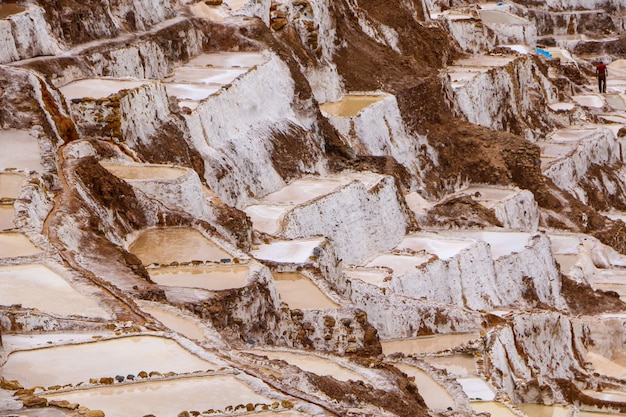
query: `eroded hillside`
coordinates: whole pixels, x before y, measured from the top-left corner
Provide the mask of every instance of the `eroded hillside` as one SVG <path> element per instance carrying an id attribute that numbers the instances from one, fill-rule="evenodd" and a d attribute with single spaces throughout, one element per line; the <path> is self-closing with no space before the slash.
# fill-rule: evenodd
<path id="1" fill-rule="evenodd" d="M 626 172 L 622 152 L 626 120 L 626 61 L 623 30 L 626 17 L 620 0 L 557 0 L 492 3 L 437 0 L 205 0 L 27 1 L 0 3 L 0 415 L 51 416 L 449 416 L 599 416 L 626 413 L 626 229 Z M 597 94 L 595 63 L 608 63 L 608 93 Z"/>

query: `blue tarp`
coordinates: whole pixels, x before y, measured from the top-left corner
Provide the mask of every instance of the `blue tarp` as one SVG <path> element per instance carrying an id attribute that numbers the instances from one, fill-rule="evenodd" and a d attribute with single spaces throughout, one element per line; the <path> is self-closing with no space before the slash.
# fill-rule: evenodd
<path id="1" fill-rule="evenodd" d="M 536 52 L 542 55 L 543 55 L 548 58 L 552 58 L 552 57 L 551 53 L 547 51 L 540 48 L 536 48 Z"/>

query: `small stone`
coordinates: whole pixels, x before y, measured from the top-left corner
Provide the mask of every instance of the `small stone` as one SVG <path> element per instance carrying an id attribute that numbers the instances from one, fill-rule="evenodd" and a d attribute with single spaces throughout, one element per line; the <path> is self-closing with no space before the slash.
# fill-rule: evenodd
<path id="1" fill-rule="evenodd" d="M 2 377 L 0 380 L 0 388 L 2 389 L 16 391 L 14 390 L 24 389 L 24 387 L 16 380 L 6 380 Z"/>
<path id="2" fill-rule="evenodd" d="M 86 417 L 105 417 L 105 413 L 101 410 L 89 410 L 83 415 Z"/>
<path id="3" fill-rule="evenodd" d="M 106 385 L 110 385 L 114 383 L 114 379 L 110 377 L 104 377 L 99 379 L 99 383 L 102 384 Z"/>
<path id="4" fill-rule="evenodd" d="M 138 373 L 138 377 L 143 378 L 148 378 L 148 376 L 147 372 L 143 371 L 141 371 Z"/>
<path id="5" fill-rule="evenodd" d="M 23 402 L 24 407 L 29 408 L 34 408 L 45 407 L 49 404 L 46 398 L 30 395 L 31 396 L 26 396 L 19 399 Z"/>
<path id="6" fill-rule="evenodd" d="M 131 381 L 135 379 L 135 375 L 131 374 L 128 374 L 126 377 L 127 380 L 131 380 Z"/>
<path id="7" fill-rule="evenodd" d="M 121 375 L 116 375 L 115 378 L 116 381 L 119 382 L 123 382 L 125 379 L 125 377 Z"/>
<path id="8" fill-rule="evenodd" d="M 205 4 L 209 6 L 218 6 L 222 4 L 223 2 L 223 0 L 204 0 Z"/>
<path id="9" fill-rule="evenodd" d="M 190 416 L 189 412 L 185 411 L 181 412 L 176 416 L 179 417 L 190 417 Z"/>
<path id="10" fill-rule="evenodd" d="M 292 401 L 288 400 L 283 400 L 281 403 L 282 407 L 285 408 L 289 408 L 289 409 L 294 407 L 294 403 Z"/>
<path id="11" fill-rule="evenodd" d="M 52 400 L 48 402 L 50 406 L 54 406 L 60 408 L 68 409 L 70 410 L 74 410 L 78 409 L 79 405 L 76 403 L 70 403 L 69 401 L 65 400 Z"/>

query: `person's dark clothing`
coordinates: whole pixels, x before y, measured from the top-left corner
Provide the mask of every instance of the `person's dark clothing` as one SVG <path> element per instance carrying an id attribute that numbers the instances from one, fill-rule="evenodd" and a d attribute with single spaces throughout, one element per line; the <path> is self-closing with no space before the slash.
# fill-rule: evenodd
<path id="1" fill-rule="evenodd" d="M 598 84 L 600 94 L 601 93 L 606 93 L 606 84 L 607 66 L 603 63 L 601 63 L 597 65 L 596 70 L 596 75 L 598 79 Z"/>

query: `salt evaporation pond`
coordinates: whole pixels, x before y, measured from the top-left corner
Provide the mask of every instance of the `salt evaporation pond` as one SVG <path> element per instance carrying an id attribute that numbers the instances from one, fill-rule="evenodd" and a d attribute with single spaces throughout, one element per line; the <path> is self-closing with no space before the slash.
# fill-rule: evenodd
<path id="1" fill-rule="evenodd" d="M 268 61 L 268 60 L 263 54 L 255 52 L 218 52 L 214 53 L 208 53 L 199 55 L 189 61 L 185 66 L 207 67 L 238 68 L 250 68 L 254 66 L 262 64 Z"/>
<path id="2" fill-rule="evenodd" d="M 346 95 L 339 101 L 320 104 L 320 110 L 331 116 L 348 117 L 352 117 L 357 116 L 360 111 L 373 104 L 386 98 L 386 95 L 361 95 L 354 94 L 350 95 Z"/>
<path id="3" fill-rule="evenodd" d="M 9 232 L 7 233 L 0 233 L 0 258 L 4 258 L 35 255 L 44 252 L 32 243 L 26 236 L 20 233 L 13 233 Z"/>
<path id="4" fill-rule="evenodd" d="M 322 376 L 331 376 L 336 379 L 341 381 L 358 380 L 366 381 L 366 378 L 360 374 L 338 364 L 329 359 L 319 356 L 283 351 L 276 351 L 266 350 L 256 351 L 249 352 L 257 355 L 266 356 L 270 359 L 277 360 L 282 360 L 303 370 L 309 372 Z"/>
<path id="5" fill-rule="evenodd" d="M 520 410 L 528 416 L 531 417 L 568 417 L 568 411 L 566 407 L 560 406 L 549 406 L 537 404 L 524 404 L 519 406 Z"/>
<path id="6" fill-rule="evenodd" d="M 514 253 L 523 251 L 529 243 L 532 236 L 530 233 L 518 232 L 508 232 L 472 231 L 455 231 L 454 234 L 446 231 L 446 235 L 458 237 L 469 238 L 483 241 L 489 244 L 494 259 Z"/>
<path id="7" fill-rule="evenodd" d="M 470 399 L 470 400 L 474 399 L 480 401 L 493 401 L 495 397 L 495 393 L 491 387 L 482 379 L 478 377 L 470 377 L 466 378 L 461 378 L 457 379 L 463 390 Z"/>
<path id="8" fill-rule="evenodd" d="M 3 231 L 13 229 L 15 226 L 13 222 L 15 212 L 13 204 L 0 204 L 0 231 Z"/>
<path id="9" fill-rule="evenodd" d="M 365 282 L 376 286 L 383 287 L 388 286 L 388 282 L 389 274 L 384 270 L 372 268 L 373 269 L 365 268 L 361 268 L 357 269 L 344 269 L 344 273 L 349 277 L 353 279 L 359 279 Z"/>
<path id="10" fill-rule="evenodd" d="M 249 386 L 232 375 L 212 376 L 188 378 L 160 381 L 139 382 L 121 386 L 105 387 L 48 395 L 44 396 L 49 400 L 65 400 L 85 406 L 93 410 L 102 410 L 107 417 L 121 417 L 153 415 L 161 417 L 177 416 L 182 411 L 195 411 L 202 412 L 210 409 L 223 410 L 228 406 L 236 406 L 240 404 L 257 403 L 270 404 L 274 401 L 265 396 L 257 394 Z"/>
<path id="11" fill-rule="evenodd" d="M 19 197 L 20 191 L 25 179 L 25 176 L 21 174 L 9 173 L 0 173 L 0 198 L 6 198 L 15 199 Z"/>
<path id="12" fill-rule="evenodd" d="M 160 165 L 129 165 L 105 163 L 101 163 L 102 166 L 114 175 L 125 180 L 151 180 L 174 179 L 186 174 L 187 171 L 184 169 Z"/>
<path id="13" fill-rule="evenodd" d="M 217 291 L 227 289 L 243 287 L 247 282 L 249 274 L 249 266 L 230 265 L 226 266 L 220 265 L 211 265 L 209 266 L 199 266 L 173 267 L 149 269 L 150 278 L 160 285 L 169 286 L 198 288 Z"/>
<path id="14" fill-rule="evenodd" d="M 584 107 L 591 108 L 602 108 L 605 103 L 602 97 L 594 94 L 590 94 L 586 95 L 576 95 L 571 98 L 575 101 L 580 105 Z"/>
<path id="15" fill-rule="evenodd" d="M 435 353 L 459 347 L 471 341 L 479 338 L 479 334 L 475 333 L 462 333 L 458 334 L 445 334 L 397 340 L 381 341 L 383 353 L 387 355 L 398 352 L 404 353 L 405 355 L 431 353 Z"/>
<path id="16" fill-rule="evenodd" d="M 609 376 L 617 378 L 623 378 L 626 374 L 626 368 L 612 360 L 602 355 L 592 352 L 588 352 L 585 356 L 585 361 L 590 363 L 595 371 L 600 374 Z"/>
<path id="17" fill-rule="evenodd" d="M 157 228 L 144 231 L 138 237 L 129 247 L 129 251 L 137 256 L 146 266 L 153 263 L 160 264 L 170 264 L 174 262 L 187 263 L 194 261 L 219 262 L 223 259 L 230 259 L 230 255 L 204 236 L 197 229 L 181 227 L 182 228 Z"/>
<path id="18" fill-rule="evenodd" d="M 479 10 L 478 12 L 482 21 L 485 23 L 502 24 L 519 25 L 523 24 L 528 23 L 526 20 L 510 13 L 502 11 L 496 10 Z"/>
<path id="19" fill-rule="evenodd" d="M 491 414 L 491 416 L 498 417 L 519 417 L 518 414 L 513 413 L 509 408 L 502 404 L 498 402 L 494 401 L 481 401 L 479 402 L 472 402 L 471 407 L 477 412 L 486 412 Z"/>
<path id="20" fill-rule="evenodd" d="M 134 89 L 151 82 L 146 80 L 115 79 L 111 78 L 92 78 L 90 79 L 84 79 L 72 82 L 59 88 L 64 97 L 69 100 L 86 98 L 101 99 L 124 90 Z"/>
<path id="21" fill-rule="evenodd" d="M 172 311 L 156 307 L 146 306 L 141 308 L 142 310 L 153 316 L 168 328 L 179 333 L 188 338 L 201 341 L 205 340 L 204 332 L 201 327 L 192 320 L 179 315 Z"/>
<path id="22" fill-rule="evenodd" d="M 315 239 L 307 239 L 284 241 L 276 241 L 268 244 L 260 245 L 258 249 L 254 249 L 251 253 L 256 258 L 262 260 L 272 261 L 280 263 L 305 263 L 309 261 L 309 258 L 312 254 L 314 249 L 322 244 L 324 240 L 322 237 Z"/>
<path id="23" fill-rule="evenodd" d="M 13 15 L 20 13 L 26 10 L 26 8 L 22 6 L 15 4 L 0 4 L 0 19 L 5 19 L 10 16 Z"/>
<path id="24" fill-rule="evenodd" d="M 460 354 L 432 357 L 423 357 L 424 361 L 437 368 L 446 370 L 451 374 L 459 376 L 465 376 L 474 374 L 476 371 L 476 360 L 472 355 Z"/>
<path id="25" fill-rule="evenodd" d="M 583 390 L 582 392 L 587 395 L 594 398 L 606 401 L 621 402 L 626 402 L 626 392 L 617 391 L 611 390 L 605 390 L 600 392 L 591 390 Z"/>
<path id="26" fill-rule="evenodd" d="M 433 256 L 428 254 L 420 255 L 401 255 L 385 254 L 376 257 L 365 266 L 370 267 L 386 267 L 392 269 L 394 276 L 401 276 L 412 272 L 429 261 Z"/>
<path id="27" fill-rule="evenodd" d="M 0 266 L 0 305 L 11 305 L 20 304 L 26 308 L 36 308 L 42 311 L 65 316 L 72 315 L 110 319 L 110 314 L 106 311 L 94 300 L 76 291 L 67 281 L 44 265 L 32 264 L 24 265 Z"/>
<path id="28" fill-rule="evenodd" d="M 7 379 L 18 379 L 25 387 L 61 385 L 72 383 L 86 382 L 93 378 L 111 377 L 130 374 L 137 375 L 140 371 L 165 373 L 169 372 L 186 373 L 215 369 L 217 365 L 199 358 L 186 350 L 174 341 L 166 338 L 151 336 L 133 336 L 80 344 L 58 346 L 32 350 L 14 352 L 10 354 L 6 363 L 0 369 L 2 376 Z"/>
<path id="29" fill-rule="evenodd" d="M 171 83 L 167 83 L 165 86 L 168 96 L 172 96 L 176 97 L 180 100 L 201 101 L 220 90 L 221 86 L 209 85 L 193 84 Z M 185 105 L 189 106 L 189 103 L 179 102 L 179 105 Z"/>
<path id="30" fill-rule="evenodd" d="M 420 394 L 423 398 L 429 408 L 435 410 L 445 410 L 449 407 L 455 408 L 455 402 L 451 395 L 429 375 L 416 367 L 400 363 L 394 363 L 393 365 L 402 371 L 409 377 L 413 377 L 415 385 L 416 385 Z"/>
<path id="31" fill-rule="evenodd" d="M 281 273 L 273 273 L 275 285 L 282 301 L 286 303 L 291 309 L 335 309 L 340 307 L 335 303 L 324 294 L 311 280 L 299 273 L 294 273 L 285 272 Z"/>
<path id="32" fill-rule="evenodd" d="M 222 86 L 230 83 L 249 70 L 245 68 L 210 68 L 187 67 L 183 66 L 175 69 L 173 75 L 165 80 L 166 82 L 179 83 L 186 83 L 209 84 Z"/>
<path id="33" fill-rule="evenodd" d="M 0 152 L 0 170 L 13 169 L 42 172 L 43 168 L 41 162 L 40 150 L 38 140 L 34 137 L 30 135 L 28 131 L 12 129 L 0 130 L 0 148 L 3 152 Z"/>
<path id="34" fill-rule="evenodd" d="M 441 259 L 448 259 L 453 257 L 463 250 L 473 245 L 475 243 L 470 240 L 463 240 L 453 239 L 427 234 L 421 234 L 417 235 L 411 235 L 405 238 L 395 249 L 410 249 L 417 252 L 424 251 L 427 253 L 436 255 Z"/>

